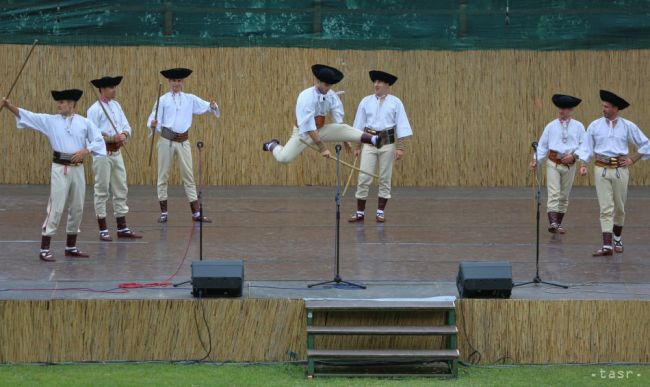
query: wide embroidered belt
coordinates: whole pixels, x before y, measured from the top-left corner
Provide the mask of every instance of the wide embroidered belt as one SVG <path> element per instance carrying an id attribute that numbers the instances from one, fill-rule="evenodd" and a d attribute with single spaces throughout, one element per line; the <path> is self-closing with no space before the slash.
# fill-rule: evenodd
<path id="1" fill-rule="evenodd" d="M 73 156 L 73 154 L 60 152 L 56 151 L 53 151 L 53 162 L 61 165 L 72 166 L 76 166 L 81 165 L 84 161 L 80 161 L 74 164 L 71 160 Z"/>
<path id="2" fill-rule="evenodd" d="M 623 155 L 617 156 L 608 156 L 597 154 L 596 153 L 595 160 L 595 165 L 599 166 L 599 167 L 615 169 L 620 167 L 619 164 L 620 159 Z"/>
<path id="3" fill-rule="evenodd" d="M 379 135 L 382 139 L 382 144 L 385 145 L 392 144 L 396 142 L 395 131 L 395 127 L 394 127 L 392 128 L 391 128 L 379 131 L 369 128 L 364 128 L 364 132 L 373 135 Z"/>
<path id="4" fill-rule="evenodd" d="M 189 130 L 183 133 L 178 133 L 173 131 L 169 128 L 165 127 L 162 127 L 161 134 L 162 137 L 171 141 L 179 142 L 183 142 L 188 140 L 189 136 Z"/>
<path id="5" fill-rule="evenodd" d="M 565 165 L 569 166 L 574 164 L 575 162 L 575 158 L 574 161 L 568 164 L 562 163 L 562 158 L 567 154 L 562 154 L 556 151 L 552 150 L 549 151 L 548 159 L 558 165 Z"/>

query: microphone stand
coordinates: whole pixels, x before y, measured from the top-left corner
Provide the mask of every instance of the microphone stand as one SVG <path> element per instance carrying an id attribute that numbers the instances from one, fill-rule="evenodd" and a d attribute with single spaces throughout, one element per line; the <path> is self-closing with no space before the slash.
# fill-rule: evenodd
<path id="1" fill-rule="evenodd" d="M 343 280 L 340 274 L 340 257 L 339 253 L 340 247 L 340 207 L 341 189 L 340 166 L 340 159 L 341 145 L 337 144 L 335 148 L 337 157 L 336 158 L 337 187 L 335 199 L 336 205 L 336 221 L 335 244 L 335 265 L 336 271 L 334 279 L 332 280 L 308 285 L 308 288 L 330 284 L 343 284 L 362 289 L 366 289 L 366 286 L 346 281 Z"/>
<path id="2" fill-rule="evenodd" d="M 203 218 L 202 195 L 202 155 L 201 151 L 204 146 L 203 142 L 199 140 L 196 145 L 198 150 L 199 155 L 198 170 L 198 188 L 197 192 L 199 207 L 199 215 L 201 220 L 199 223 L 199 260 L 202 261 L 203 253 Z M 173 287 L 177 287 L 191 282 L 191 279 L 180 283 L 174 284 L 173 283 Z"/>
<path id="3" fill-rule="evenodd" d="M 532 284 L 543 284 L 568 289 L 569 286 L 557 283 L 549 282 L 542 280 L 539 273 L 539 261 L 540 239 L 540 217 L 541 195 L 541 185 L 539 173 L 540 167 L 538 164 L 537 149 L 538 143 L 534 141 L 531 145 L 534 150 L 534 156 L 536 168 L 535 170 L 536 190 L 536 273 L 532 280 L 513 284 L 513 287 L 517 287 Z"/>
<path id="4" fill-rule="evenodd" d="M 199 260 L 202 261 L 203 253 L 203 217 L 202 194 L 202 151 L 201 153 L 204 143 L 200 140 L 196 143 L 199 155 L 198 170 L 198 179 L 199 183 L 198 188 L 198 198 L 200 219 L 199 226 Z"/>

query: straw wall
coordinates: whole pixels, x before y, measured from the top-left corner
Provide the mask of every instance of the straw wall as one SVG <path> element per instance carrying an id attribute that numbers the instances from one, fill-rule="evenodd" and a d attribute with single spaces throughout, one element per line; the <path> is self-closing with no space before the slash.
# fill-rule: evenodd
<path id="1" fill-rule="evenodd" d="M 199 304 L 196 300 L 24 300 L 20 301 L 0 301 L 0 362 L 128 361 L 200 359 L 205 354 L 198 336 L 195 317 L 205 345 L 208 339 Z M 650 301 L 590 301 L 484 300 L 461 300 L 457 308 L 461 358 L 466 359 L 471 352 L 468 341 L 481 352 L 483 362 L 494 362 L 500 359 L 521 363 L 610 362 L 650 362 L 647 344 L 650 340 Z M 305 360 L 306 333 L 304 304 L 302 300 L 260 299 L 208 300 L 204 304 L 213 344 L 210 361 L 274 361 Z M 440 315 L 416 313 L 409 317 L 391 315 L 387 313 L 363 314 L 330 313 L 325 316 L 317 316 L 316 324 L 351 325 L 402 325 L 441 324 Z M 398 348 L 440 348 L 442 344 L 439 339 L 409 338 L 368 340 L 360 337 L 319 338 L 318 346 L 332 348 L 377 348 L 388 345 Z"/>
<path id="2" fill-rule="evenodd" d="M 650 341 L 650 301 L 640 300 L 618 301 L 590 300 L 563 300 L 559 301 L 519 300 L 498 301 L 492 300 L 461 300 L 457 307 L 458 327 L 462 330 L 464 317 L 468 339 L 482 355 L 482 362 L 492 363 L 502 359 L 507 362 L 526 363 L 537 363 L 650 362 L 650 354 L 647 346 Z M 461 335 L 458 341 L 462 357 L 466 358 L 472 352 L 465 337 Z"/>
<path id="3" fill-rule="evenodd" d="M 17 104 L 35 111 L 53 112 L 55 107 L 48 91 L 76 86 L 86 91 L 78 110 L 83 113 L 95 98 L 88 80 L 104 75 L 125 75 L 118 97 L 134 129 L 134 135 L 128 147 L 132 158 L 126 160 L 130 184 L 151 184 L 155 182 L 155 167 L 148 167 L 149 142 L 144 124 L 155 100 L 158 83 L 166 81 L 157 72 L 163 68 L 182 66 L 193 68 L 195 73 L 187 80 L 186 90 L 207 99 L 216 98 L 224 114 L 219 120 L 209 115 L 196 117 L 190 137 L 193 144 L 199 139 L 205 142 L 205 182 L 214 185 L 322 185 L 335 183 L 334 163 L 323 160 L 309 150 L 289 166 L 278 165 L 270 154 L 261 152 L 261 143 L 273 137 L 285 142 L 291 132 L 296 95 L 313 82 L 309 66 L 317 61 L 340 67 L 346 76 L 336 90 L 345 90 L 346 122 L 352 123 L 358 102 L 373 91 L 366 71 L 377 67 L 400 76 L 392 91 L 404 101 L 415 135 L 406 159 L 397 164 L 393 183 L 406 186 L 525 186 L 531 182 L 526 166 L 531 156 L 530 142 L 540 136 L 542 128 L 556 115 L 549 96 L 557 92 L 577 95 L 585 100 L 574 115 L 586 124 L 600 116 L 598 88 L 612 89 L 632 102 L 624 115 L 650 134 L 650 96 L 646 91 L 650 75 L 650 51 L 572 51 L 550 52 L 520 51 L 363 51 L 285 48 L 76 47 L 38 46 L 11 98 Z M 50 150 L 46 138 L 32 131 L 18 131 L 9 113 L 5 112 L 0 117 L 2 167 L 0 171 L 0 183 L 48 183 Z M 2 94 L 8 89 L 28 50 L 28 46 L 0 45 L 0 74 Z M 634 186 L 650 183 L 649 165 L 634 166 L 631 181 Z M 578 178 L 578 184 L 588 184 L 587 178 Z M 178 174 L 174 173 L 173 182 L 178 184 Z"/>

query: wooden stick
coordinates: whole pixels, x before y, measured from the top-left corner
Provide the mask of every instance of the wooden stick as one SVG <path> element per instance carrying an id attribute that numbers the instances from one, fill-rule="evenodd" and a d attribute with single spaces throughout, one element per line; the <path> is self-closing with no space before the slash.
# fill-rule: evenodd
<path id="1" fill-rule="evenodd" d="M 379 176 L 373 173 L 364 171 L 357 167 L 341 160 L 340 162 L 343 166 L 344 165 L 361 173 L 363 173 L 378 179 L 380 177 Z M 302 139 L 299 140 L 308 147 L 320 153 L 319 149 L 315 146 L 308 143 Z M 336 161 L 336 157 L 329 155 L 329 159 Z"/>
<path id="2" fill-rule="evenodd" d="M 352 178 L 354 174 L 354 170 L 351 170 L 348 178 L 346 184 L 342 193 L 342 196 L 345 196 L 346 193 Z M 358 160 L 358 156 L 355 156 L 354 163 L 353 161 L 353 166 L 356 166 L 357 160 Z"/>
<path id="3" fill-rule="evenodd" d="M 97 100 L 108 121 L 113 129 L 116 135 L 119 135 L 116 126 L 111 119 L 102 102 L 101 102 L 99 93 L 92 84 L 92 81 L 91 84 L 93 86 L 93 90 L 94 90 L 97 97 Z M 126 147 L 126 145 L 123 145 L 124 150 L 128 157 L 130 162 L 132 162 L 132 159 Z"/>
<path id="4" fill-rule="evenodd" d="M 154 120 L 157 121 L 159 104 L 161 96 L 162 88 L 162 83 L 159 83 L 158 94 L 158 98 L 156 103 Z M 154 142 L 156 128 L 154 128 L 151 137 L 152 137 L 149 158 L 149 167 L 150 165 L 151 167 Z"/>
<path id="5" fill-rule="evenodd" d="M 19 79 L 25 67 L 28 62 L 35 47 L 38 41 L 39 40 L 34 40 L 34 41 L 22 66 L 12 84 L 5 98 L 7 99 L 9 98 Z M 5 106 L 0 106 L 0 110 L 1 112 L 4 107 Z"/>

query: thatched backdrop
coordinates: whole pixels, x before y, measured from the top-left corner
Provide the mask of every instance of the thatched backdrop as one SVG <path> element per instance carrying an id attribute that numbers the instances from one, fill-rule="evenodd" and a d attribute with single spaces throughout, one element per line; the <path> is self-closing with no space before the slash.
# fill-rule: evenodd
<path id="1" fill-rule="evenodd" d="M 0 363 L 30 362 L 107 361 L 123 360 L 132 361 L 200 359 L 205 353 L 202 344 L 208 346 L 208 333 L 202 318 L 203 310 L 197 300 L 157 300 L 92 299 L 88 300 L 0 300 Z M 478 357 L 469 358 L 473 348 L 480 352 L 482 363 L 506 362 L 523 363 L 597 363 L 623 362 L 648 363 L 650 359 L 647 345 L 650 340 L 650 302 L 646 300 L 470 300 L 459 300 L 457 308 L 458 343 L 462 359 L 477 361 Z M 208 361 L 277 361 L 306 360 L 306 316 L 303 301 L 294 299 L 206 299 L 203 304 L 212 336 L 212 351 Z M 316 324 L 335 325 L 432 325 L 442 323 L 439 315 L 423 312 L 401 314 L 387 313 L 331 313 L 317 316 Z M 365 337 L 338 336 L 319 338 L 316 346 L 321 348 L 388 348 L 433 349 L 443 347 L 439 338 L 410 337 L 390 337 L 369 339 Z"/>
<path id="2" fill-rule="evenodd" d="M 117 93 L 134 130 L 134 136 L 128 147 L 133 160 L 126 159 L 130 184 L 155 184 L 155 166 L 148 167 L 149 142 L 144 124 L 156 97 L 158 82 L 166 83 L 158 71 L 164 68 L 182 66 L 194 69 L 194 74 L 186 81 L 186 91 L 219 102 L 224 116 L 218 120 L 210 115 L 196 117 L 190 137 L 194 144 L 199 138 L 205 142 L 205 183 L 213 185 L 325 185 L 335 183 L 334 163 L 323 160 L 309 150 L 289 166 L 278 165 L 270 154 L 261 152 L 261 142 L 275 137 L 285 142 L 291 132 L 296 95 L 313 82 L 309 65 L 320 62 L 340 67 L 346 77 L 336 90 L 345 90 L 346 122 L 352 123 L 358 102 L 373 91 L 366 71 L 377 68 L 397 74 L 400 78 L 392 92 L 404 101 L 415 135 L 406 159 L 397 164 L 393 184 L 407 186 L 523 186 L 531 183 L 526 167 L 531 155 L 530 144 L 556 114 L 549 97 L 559 91 L 581 97 L 584 101 L 574 116 L 586 125 L 601 115 L 598 89 L 605 88 L 620 94 L 633 104 L 623 114 L 650 134 L 650 95 L 646 92 L 650 79 L 650 50 L 622 51 L 572 51 L 550 52 L 522 51 L 335 51 L 322 49 L 244 48 L 93 47 L 38 46 L 10 100 L 18 105 L 38 112 L 55 112 L 49 90 L 76 87 L 86 90 L 78 110 L 83 114 L 95 98 L 88 80 L 101 76 L 122 74 L 125 78 Z M 44 184 L 49 181 L 50 147 L 45 137 L 33 131 L 18 131 L 10 114 L 5 111 L 0 116 L 2 166 L 0 170 L 0 183 Z M 0 93 L 6 93 L 28 50 L 28 46 L 0 45 Z M 631 180 L 633 186 L 650 184 L 650 163 L 635 165 Z M 588 184 L 589 179 L 577 177 L 577 184 Z M 178 183 L 178 174 L 174 173 L 173 182 Z M 89 162 L 85 170 L 90 179 Z"/>

